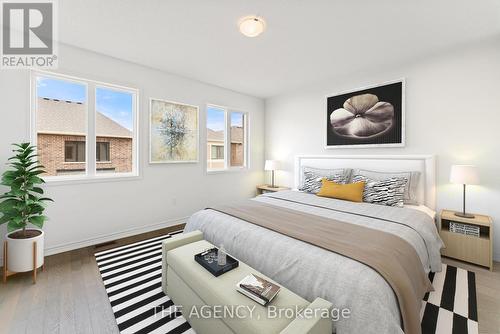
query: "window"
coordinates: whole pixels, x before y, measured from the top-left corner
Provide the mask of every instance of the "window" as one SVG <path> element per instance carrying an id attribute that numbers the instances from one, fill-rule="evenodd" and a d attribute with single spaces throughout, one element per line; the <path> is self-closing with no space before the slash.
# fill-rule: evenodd
<path id="1" fill-rule="evenodd" d="M 215 160 L 219 160 L 224 159 L 224 145 L 212 145 L 211 148 L 211 158 Z"/>
<path id="2" fill-rule="evenodd" d="M 239 168 L 247 167 L 247 114 L 239 111 L 231 111 L 224 107 L 209 105 L 206 110 L 207 112 L 207 171 L 213 171 Z"/>
<path id="3" fill-rule="evenodd" d="M 240 112 L 231 112 L 230 134 L 231 152 L 231 156 L 230 165 L 233 167 L 241 167 L 245 166 L 246 149 L 245 140 L 245 131 L 244 127 L 245 121 L 245 114 Z"/>
<path id="4" fill-rule="evenodd" d="M 98 162 L 96 166 L 96 174 L 109 173 L 110 169 L 104 169 L 104 162 L 116 173 L 131 173 L 133 169 L 133 138 L 134 110 L 133 105 L 134 95 L 133 93 L 104 86 L 97 86 L 95 93 L 96 105 L 96 160 Z M 115 149 L 110 153 L 110 142 Z"/>
<path id="5" fill-rule="evenodd" d="M 110 162 L 110 147 L 109 142 L 97 142 L 96 149 L 96 161 L 99 162 Z"/>
<path id="6" fill-rule="evenodd" d="M 86 161 L 85 157 L 86 151 L 85 146 L 85 142 L 83 141 L 66 141 L 65 144 L 65 162 L 84 162 Z"/>
<path id="7" fill-rule="evenodd" d="M 78 142 L 76 141 L 65 141 L 65 162 L 85 162 L 85 142 L 83 141 Z M 109 143 L 105 142 L 97 142 L 96 149 L 96 162 L 110 162 L 109 157 L 110 156 L 109 151 Z"/>
<path id="8" fill-rule="evenodd" d="M 207 143 L 208 147 L 207 152 L 207 170 L 220 170 L 226 168 L 224 157 L 225 144 L 226 138 L 226 110 L 222 108 L 213 106 L 207 106 Z"/>
<path id="9" fill-rule="evenodd" d="M 46 167 L 48 180 L 75 178 L 93 178 L 105 173 L 109 176 L 137 176 L 137 90 L 76 78 L 46 73 L 32 72 L 32 82 L 34 86 L 32 126 L 33 131 L 32 140 L 37 146 L 40 163 Z"/>

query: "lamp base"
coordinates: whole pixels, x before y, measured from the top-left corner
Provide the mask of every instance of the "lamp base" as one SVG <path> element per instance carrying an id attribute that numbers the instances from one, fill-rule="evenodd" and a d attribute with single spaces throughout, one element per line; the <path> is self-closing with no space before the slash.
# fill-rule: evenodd
<path id="1" fill-rule="evenodd" d="M 455 212 L 454 214 L 459 217 L 473 219 L 471 218 L 475 218 L 475 215 L 467 213 L 459 212 Z"/>
<path id="2" fill-rule="evenodd" d="M 270 184 L 266 185 L 270 188 L 279 188 L 279 186 L 273 185 L 268 185 Z"/>

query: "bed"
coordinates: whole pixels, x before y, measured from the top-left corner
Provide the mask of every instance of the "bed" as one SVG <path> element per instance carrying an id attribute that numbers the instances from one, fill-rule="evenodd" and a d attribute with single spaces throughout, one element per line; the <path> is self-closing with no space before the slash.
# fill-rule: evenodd
<path id="1" fill-rule="evenodd" d="M 380 230 L 397 235 L 413 246 L 426 273 L 430 271 L 439 271 L 441 267 L 440 250 L 443 244 L 437 232 L 432 213 L 435 208 L 435 160 L 433 156 L 298 156 L 295 161 L 295 190 L 261 195 L 253 200 L 264 203 Z M 397 299 L 391 287 L 379 273 L 364 264 L 343 256 L 214 210 L 201 210 L 189 218 L 185 231 L 201 230 L 206 240 L 217 245 L 223 244 L 228 252 L 309 301 L 321 297 L 333 303 L 334 307 L 339 310 L 349 309 L 349 317 L 340 317 L 334 321 L 335 332 L 340 334 L 369 333 L 403 333 Z M 413 207 L 397 208 L 365 203 L 355 203 L 316 196 L 296 190 L 302 181 L 304 167 L 330 169 L 345 167 L 394 172 L 405 171 L 418 171 L 421 175 L 417 186 L 418 202 Z"/>

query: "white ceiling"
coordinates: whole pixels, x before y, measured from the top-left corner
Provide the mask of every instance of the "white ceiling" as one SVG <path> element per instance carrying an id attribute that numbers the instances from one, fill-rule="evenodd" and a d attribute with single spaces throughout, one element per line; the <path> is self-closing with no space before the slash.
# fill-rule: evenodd
<path id="1" fill-rule="evenodd" d="M 500 0 L 251 0 L 59 0 L 59 35 L 62 42 L 111 56 L 260 97 L 269 97 L 322 80 L 360 70 L 406 61 L 474 40 L 500 35 Z M 240 17 L 257 13 L 267 21 L 267 30 L 258 38 L 246 38 L 238 32 L 237 22 Z"/>

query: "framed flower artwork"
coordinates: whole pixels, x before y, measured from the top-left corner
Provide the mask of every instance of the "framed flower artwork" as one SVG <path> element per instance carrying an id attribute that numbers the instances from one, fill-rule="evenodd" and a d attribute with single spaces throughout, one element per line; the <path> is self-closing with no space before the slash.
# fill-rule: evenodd
<path id="1" fill-rule="evenodd" d="M 403 79 L 382 84 L 363 88 L 326 97 L 326 148 L 352 148 L 375 147 L 403 147 L 405 143 L 405 109 L 404 101 L 405 83 Z"/>

